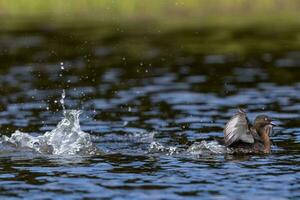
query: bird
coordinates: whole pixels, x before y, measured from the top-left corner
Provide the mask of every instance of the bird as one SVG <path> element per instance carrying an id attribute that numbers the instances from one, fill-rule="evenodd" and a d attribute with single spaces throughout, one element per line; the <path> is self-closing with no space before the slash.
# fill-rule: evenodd
<path id="1" fill-rule="evenodd" d="M 250 123 L 246 113 L 243 109 L 239 108 L 237 113 L 229 120 L 225 126 L 224 131 L 224 143 L 229 150 L 233 153 L 256 154 L 271 154 L 271 146 L 270 135 L 272 132 L 275 125 L 270 117 L 266 115 L 258 115 L 255 119 L 253 125 Z"/>

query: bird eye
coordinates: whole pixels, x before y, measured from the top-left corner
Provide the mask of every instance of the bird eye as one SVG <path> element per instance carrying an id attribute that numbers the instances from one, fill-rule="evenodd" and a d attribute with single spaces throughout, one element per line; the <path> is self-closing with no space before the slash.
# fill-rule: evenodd
<path id="1" fill-rule="evenodd" d="M 264 118 L 265 121 L 268 121 L 268 118 Z"/>

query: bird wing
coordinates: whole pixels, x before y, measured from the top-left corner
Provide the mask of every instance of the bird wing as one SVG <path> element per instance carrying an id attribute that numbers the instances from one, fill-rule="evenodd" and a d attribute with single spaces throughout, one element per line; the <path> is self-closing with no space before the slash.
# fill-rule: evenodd
<path id="1" fill-rule="evenodd" d="M 235 142 L 240 141 L 247 143 L 254 143 L 254 138 L 250 132 L 249 126 L 249 122 L 247 118 L 246 113 L 240 110 L 239 111 L 239 112 L 230 119 L 226 125 L 224 129 L 224 140 L 226 145 L 229 146 Z"/>

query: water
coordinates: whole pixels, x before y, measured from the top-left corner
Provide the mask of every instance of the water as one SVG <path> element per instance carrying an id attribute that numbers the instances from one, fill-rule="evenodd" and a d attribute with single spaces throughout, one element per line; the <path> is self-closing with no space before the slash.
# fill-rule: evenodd
<path id="1" fill-rule="evenodd" d="M 300 52 L 296 49 L 289 49 L 280 43 L 288 44 L 293 42 L 288 35 L 272 42 L 274 46 L 282 46 L 282 50 L 265 48 L 265 43 L 260 45 L 260 38 L 251 34 L 242 40 L 233 34 L 232 39 L 225 44 L 211 39 L 215 37 L 214 31 L 210 34 L 191 31 L 183 34 L 174 32 L 159 35 L 115 33 L 108 28 L 84 30 L 74 30 L 66 29 L 37 31 L 1 32 L 0 37 L 1 56 L 0 81 L 0 132 L 2 136 L 0 143 L 0 198 L 47 199 L 51 198 L 70 199 L 95 198 L 120 199 L 298 199 L 300 195 L 300 125 L 299 121 L 300 107 L 300 70 L 299 66 Z M 267 114 L 274 118 L 279 126 L 274 130 L 272 155 L 232 155 L 224 153 L 225 149 L 213 140 L 222 137 L 222 129 L 227 121 L 236 111 L 238 106 L 245 106 L 251 121 L 259 114 Z M 228 43 L 237 41 L 242 53 L 219 53 L 211 50 L 226 49 Z M 248 42 L 247 37 L 257 42 L 256 48 Z M 209 45 L 204 45 L 205 39 L 210 41 Z"/>
<path id="2" fill-rule="evenodd" d="M 99 149 L 94 145 L 90 134 L 83 132 L 80 127 L 79 116 L 82 112 L 79 110 L 66 110 L 64 105 L 65 93 L 64 89 L 62 95 L 60 102 L 63 109 L 64 118 L 58 123 L 57 127 L 50 131 L 42 135 L 36 136 L 31 136 L 30 134 L 21 132 L 18 130 L 9 137 L 4 135 L 0 141 L 0 144 L 4 146 L 0 149 L 8 149 L 17 152 L 28 150 L 41 154 L 54 155 L 60 155 L 64 156 L 75 155 L 87 156 L 96 155 L 101 153 Z"/>

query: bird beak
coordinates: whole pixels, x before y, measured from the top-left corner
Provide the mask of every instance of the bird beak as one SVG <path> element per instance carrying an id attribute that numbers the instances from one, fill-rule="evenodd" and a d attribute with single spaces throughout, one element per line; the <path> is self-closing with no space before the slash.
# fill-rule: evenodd
<path id="1" fill-rule="evenodd" d="M 270 136 L 274 136 L 278 134 L 278 132 L 276 132 L 272 129 L 270 133 Z M 273 127 L 275 126 L 279 126 L 277 124 L 272 121 L 271 120 L 269 124 Z"/>
<path id="2" fill-rule="evenodd" d="M 272 121 L 271 120 L 270 125 L 275 126 L 277 126 L 277 124 L 276 124 Z"/>

